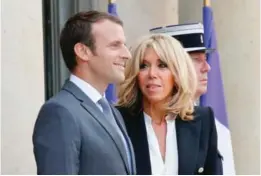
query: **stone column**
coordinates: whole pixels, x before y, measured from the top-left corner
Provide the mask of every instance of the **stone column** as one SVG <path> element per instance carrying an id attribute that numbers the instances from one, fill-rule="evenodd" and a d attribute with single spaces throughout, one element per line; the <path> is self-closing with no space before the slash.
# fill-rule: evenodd
<path id="1" fill-rule="evenodd" d="M 36 167 L 33 153 L 32 136 L 34 124 L 40 107 L 44 102 L 44 64 L 43 41 L 42 1 L 36 0 L 1 0 L 1 18 L 2 22 L 1 31 L 2 51 L 1 60 L 2 64 L 1 71 L 2 84 L 1 88 L 2 100 L 1 110 L 2 108 L 1 141 L 1 173 L 6 175 L 11 174 L 36 174 Z"/>

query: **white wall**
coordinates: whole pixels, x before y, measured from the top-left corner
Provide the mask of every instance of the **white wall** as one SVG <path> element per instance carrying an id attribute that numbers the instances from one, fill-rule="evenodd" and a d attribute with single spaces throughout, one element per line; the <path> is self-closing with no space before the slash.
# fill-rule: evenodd
<path id="1" fill-rule="evenodd" d="M 2 108 L 2 123 L 1 125 L 2 129 L 1 164 L 2 174 L 36 174 L 36 169 L 33 153 L 32 140 L 32 132 L 34 124 L 39 108 L 44 101 L 44 70 L 43 45 L 42 22 L 42 1 L 38 0 L 1 0 L 1 15 L 2 25 L 1 30 L 2 50 L 1 57 L 2 93 Z"/>
<path id="2" fill-rule="evenodd" d="M 127 43 L 130 44 L 135 41 L 139 37 L 149 33 L 149 29 L 160 26 L 170 24 L 178 24 L 178 0 L 117 0 L 117 11 L 119 16 L 123 21 L 127 39 Z M 96 2 L 96 8 L 100 10 L 107 11 L 107 6 L 108 0 L 92 0 Z"/>
<path id="3" fill-rule="evenodd" d="M 219 0 L 215 1 L 213 0 L 212 5 L 214 13 L 214 17 L 218 43 L 218 50 L 220 54 L 222 72 L 230 127 L 231 131 L 236 171 L 237 174 L 260 174 L 260 104 L 259 100 L 260 94 L 260 56 L 259 52 L 260 46 L 260 1 L 256 0 Z M 188 22 L 202 21 L 202 0 L 179 0 L 179 23 Z"/>

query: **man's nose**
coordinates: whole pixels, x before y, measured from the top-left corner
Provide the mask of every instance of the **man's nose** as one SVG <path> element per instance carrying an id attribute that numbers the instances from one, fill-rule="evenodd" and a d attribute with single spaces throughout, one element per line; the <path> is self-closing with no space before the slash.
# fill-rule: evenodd
<path id="1" fill-rule="evenodd" d="M 211 67 L 207 61 L 205 61 L 202 69 L 203 72 L 209 72 L 211 69 Z"/>
<path id="2" fill-rule="evenodd" d="M 129 50 L 126 46 L 123 46 L 121 57 L 125 59 L 130 59 L 131 58 L 131 54 Z"/>

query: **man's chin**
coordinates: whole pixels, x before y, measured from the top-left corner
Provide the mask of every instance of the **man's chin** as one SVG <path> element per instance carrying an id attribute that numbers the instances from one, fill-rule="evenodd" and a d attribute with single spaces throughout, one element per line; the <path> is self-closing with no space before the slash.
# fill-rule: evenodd
<path id="1" fill-rule="evenodd" d="M 201 96 L 202 95 L 207 93 L 207 88 L 202 88 L 201 92 Z"/>
<path id="2" fill-rule="evenodd" d="M 207 92 L 207 87 L 202 87 L 197 90 L 197 95 L 200 96 L 201 96 Z"/>
<path id="3" fill-rule="evenodd" d="M 123 75 L 117 75 L 119 76 L 115 77 L 114 82 L 115 84 L 119 84 L 123 82 L 125 80 L 125 76 Z"/>

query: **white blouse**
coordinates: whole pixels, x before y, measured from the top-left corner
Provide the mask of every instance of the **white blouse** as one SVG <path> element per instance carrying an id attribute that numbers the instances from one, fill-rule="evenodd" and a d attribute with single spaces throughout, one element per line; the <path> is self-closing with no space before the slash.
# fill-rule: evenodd
<path id="1" fill-rule="evenodd" d="M 151 167 L 152 171 L 152 175 L 178 175 L 178 153 L 177 142 L 176 131 L 175 120 L 169 116 L 166 117 L 167 127 L 166 144 L 165 163 L 162 158 L 158 141 L 152 125 L 151 117 L 147 114 L 144 111 L 144 117 L 147 133 L 147 135 L 149 150 Z"/>

